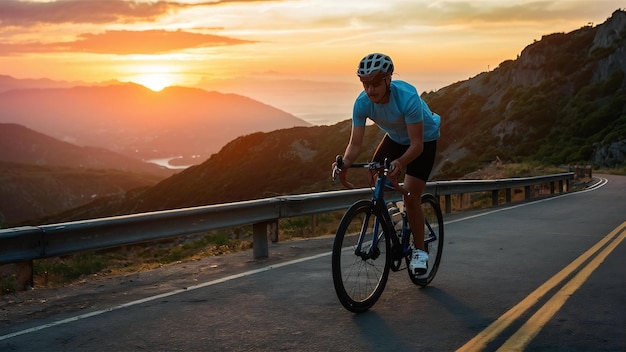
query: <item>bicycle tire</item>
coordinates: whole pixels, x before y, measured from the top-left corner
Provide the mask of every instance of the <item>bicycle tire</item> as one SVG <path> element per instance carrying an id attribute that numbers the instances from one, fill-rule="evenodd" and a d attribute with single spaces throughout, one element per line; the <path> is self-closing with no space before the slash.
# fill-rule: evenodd
<path id="1" fill-rule="evenodd" d="M 348 310 L 355 313 L 360 313 L 368 310 L 380 297 L 386 285 L 388 279 L 391 261 L 391 248 L 389 235 L 385 230 L 386 226 L 380 210 L 370 200 L 363 200 L 355 203 L 346 211 L 340 223 L 333 243 L 332 260 L 332 270 L 334 287 L 338 298 L 342 305 Z M 365 258 L 355 254 L 360 230 L 366 228 L 366 236 L 363 242 L 362 249 L 370 249 L 373 230 L 373 224 L 377 218 L 380 223 L 378 234 L 379 240 L 375 257 Z"/>
<path id="2" fill-rule="evenodd" d="M 410 278 L 413 283 L 420 286 L 426 286 L 434 279 L 439 267 L 442 255 L 444 244 L 444 226 L 443 217 L 439 203 L 433 195 L 429 194 L 424 194 L 421 199 L 421 203 L 425 221 L 425 249 L 429 255 L 427 272 L 417 276 L 413 274 L 407 269 Z M 407 268 L 411 258 L 410 255 L 406 257 Z"/>

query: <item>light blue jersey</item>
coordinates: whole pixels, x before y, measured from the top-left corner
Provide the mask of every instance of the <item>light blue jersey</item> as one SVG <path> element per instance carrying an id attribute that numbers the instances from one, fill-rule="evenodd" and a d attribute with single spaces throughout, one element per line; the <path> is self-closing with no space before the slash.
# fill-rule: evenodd
<path id="1" fill-rule="evenodd" d="M 390 88 L 391 90 L 389 103 L 383 104 L 376 104 L 371 102 L 364 90 L 357 98 L 354 105 L 352 122 L 354 126 L 365 126 L 368 117 L 377 124 L 382 130 L 386 132 L 393 141 L 403 145 L 409 145 L 410 141 L 406 125 L 416 123 L 423 122 L 424 126 L 424 142 L 429 142 L 439 139 L 440 135 L 440 116 L 432 112 L 427 105 L 420 97 L 415 87 L 403 81 L 392 80 Z"/>

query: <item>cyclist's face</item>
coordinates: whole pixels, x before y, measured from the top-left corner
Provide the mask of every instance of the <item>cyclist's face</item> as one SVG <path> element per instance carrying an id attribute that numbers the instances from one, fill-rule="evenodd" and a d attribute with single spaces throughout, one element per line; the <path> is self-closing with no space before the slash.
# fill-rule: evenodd
<path id="1" fill-rule="evenodd" d="M 388 83 L 389 78 L 388 77 L 384 78 L 370 81 L 362 81 L 363 87 L 367 95 L 372 102 L 377 103 L 385 103 L 388 98 L 387 94 L 389 81 Z"/>

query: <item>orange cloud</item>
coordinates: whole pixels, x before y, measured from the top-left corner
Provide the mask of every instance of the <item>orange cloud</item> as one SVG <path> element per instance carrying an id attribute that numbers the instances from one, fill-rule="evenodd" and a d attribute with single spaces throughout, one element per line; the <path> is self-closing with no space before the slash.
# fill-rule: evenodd
<path id="1" fill-rule="evenodd" d="M 169 12 L 178 10 L 180 4 L 161 1 L 153 3 L 141 3 L 119 0 L 94 0 L 90 1 L 74 0 L 47 2 L 36 2 L 12 0 L 0 2 L 0 22 L 4 25 L 27 26 L 39 23 L 96 23 L 129 22 L 153 20 Z"/>
<path id="2" fill-rule="evenodd" d="M 142 21 L 154 21 L 160 17 L 186 8 L 202 6 L 212 6 L 224 3 L 276 1 L 277 0 L 218 0 L 192 4 L 170 1 L 142 2 L 138 1 L 116 0 L 70 0 L 43 2 L 12 0 L 1 0 L 0 5 L 0 24 L 6 26 L 29 26 L 41 23 L 51 23 L 55 24 L 66 23 L 90 23 L 94 24 L 111 23 L 132 23 Z"/>
<path id="3" fill-rule="evenodd" d="M 79 35 L 79 39 L 71 42 L 41 43 L 0 44 L 0 55 L 23 53 L 68 52 L 87 52 L 91 53 L 124 55 L 133 54 L 162 54 L 192 48 L 233 45 L 249 43 L 254 42 L 222 36 L 194 33 L 183 31 L 148 30 L 144 31 L 111 30 L 100 34 L 86 33 Z"/>

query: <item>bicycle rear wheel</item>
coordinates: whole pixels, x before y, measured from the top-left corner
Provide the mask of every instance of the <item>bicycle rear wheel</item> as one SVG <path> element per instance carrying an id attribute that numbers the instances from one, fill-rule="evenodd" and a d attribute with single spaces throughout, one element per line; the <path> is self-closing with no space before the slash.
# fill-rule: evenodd
<path id="1" fill-rule="evenodd" d="M 427 272 L 423 274 L 415 276 L 408 269 L 407 271 L 412 282 L 417 285 L 424 286 L 428 285 L 434 278 L 436 274 L 440 264 L 444 243 L 444 228 L 443 217 L 440 206 L 436 198 L 430 194 L 424 194 L 421 199 L 421 203 L 425 221 L 424 226 L 424 247 L 429 256 Z M 407 268 L 411 257 L 407 256 Z"/>
<path id="2" fill-rule="evenodd" d="M 344 215 L 339 225 L 333 245 L 332 260 L 332 271 L 335 290 L 339 300 L 344 307 L 350 311 L 358 313 L 368 310 L 380 297 L 385 287 L 389 273 L 391 261 L 391 248 L 389 235 L 384 229 L 385 225 L 382 215 L 370 200 L 362 200 L 352 205 Z M 377 247 L 372 247 L 372 239 L 375 232 L 378 239 Z M 360 238 L 362 238 L 360 251 L 358 247 Z"/>

